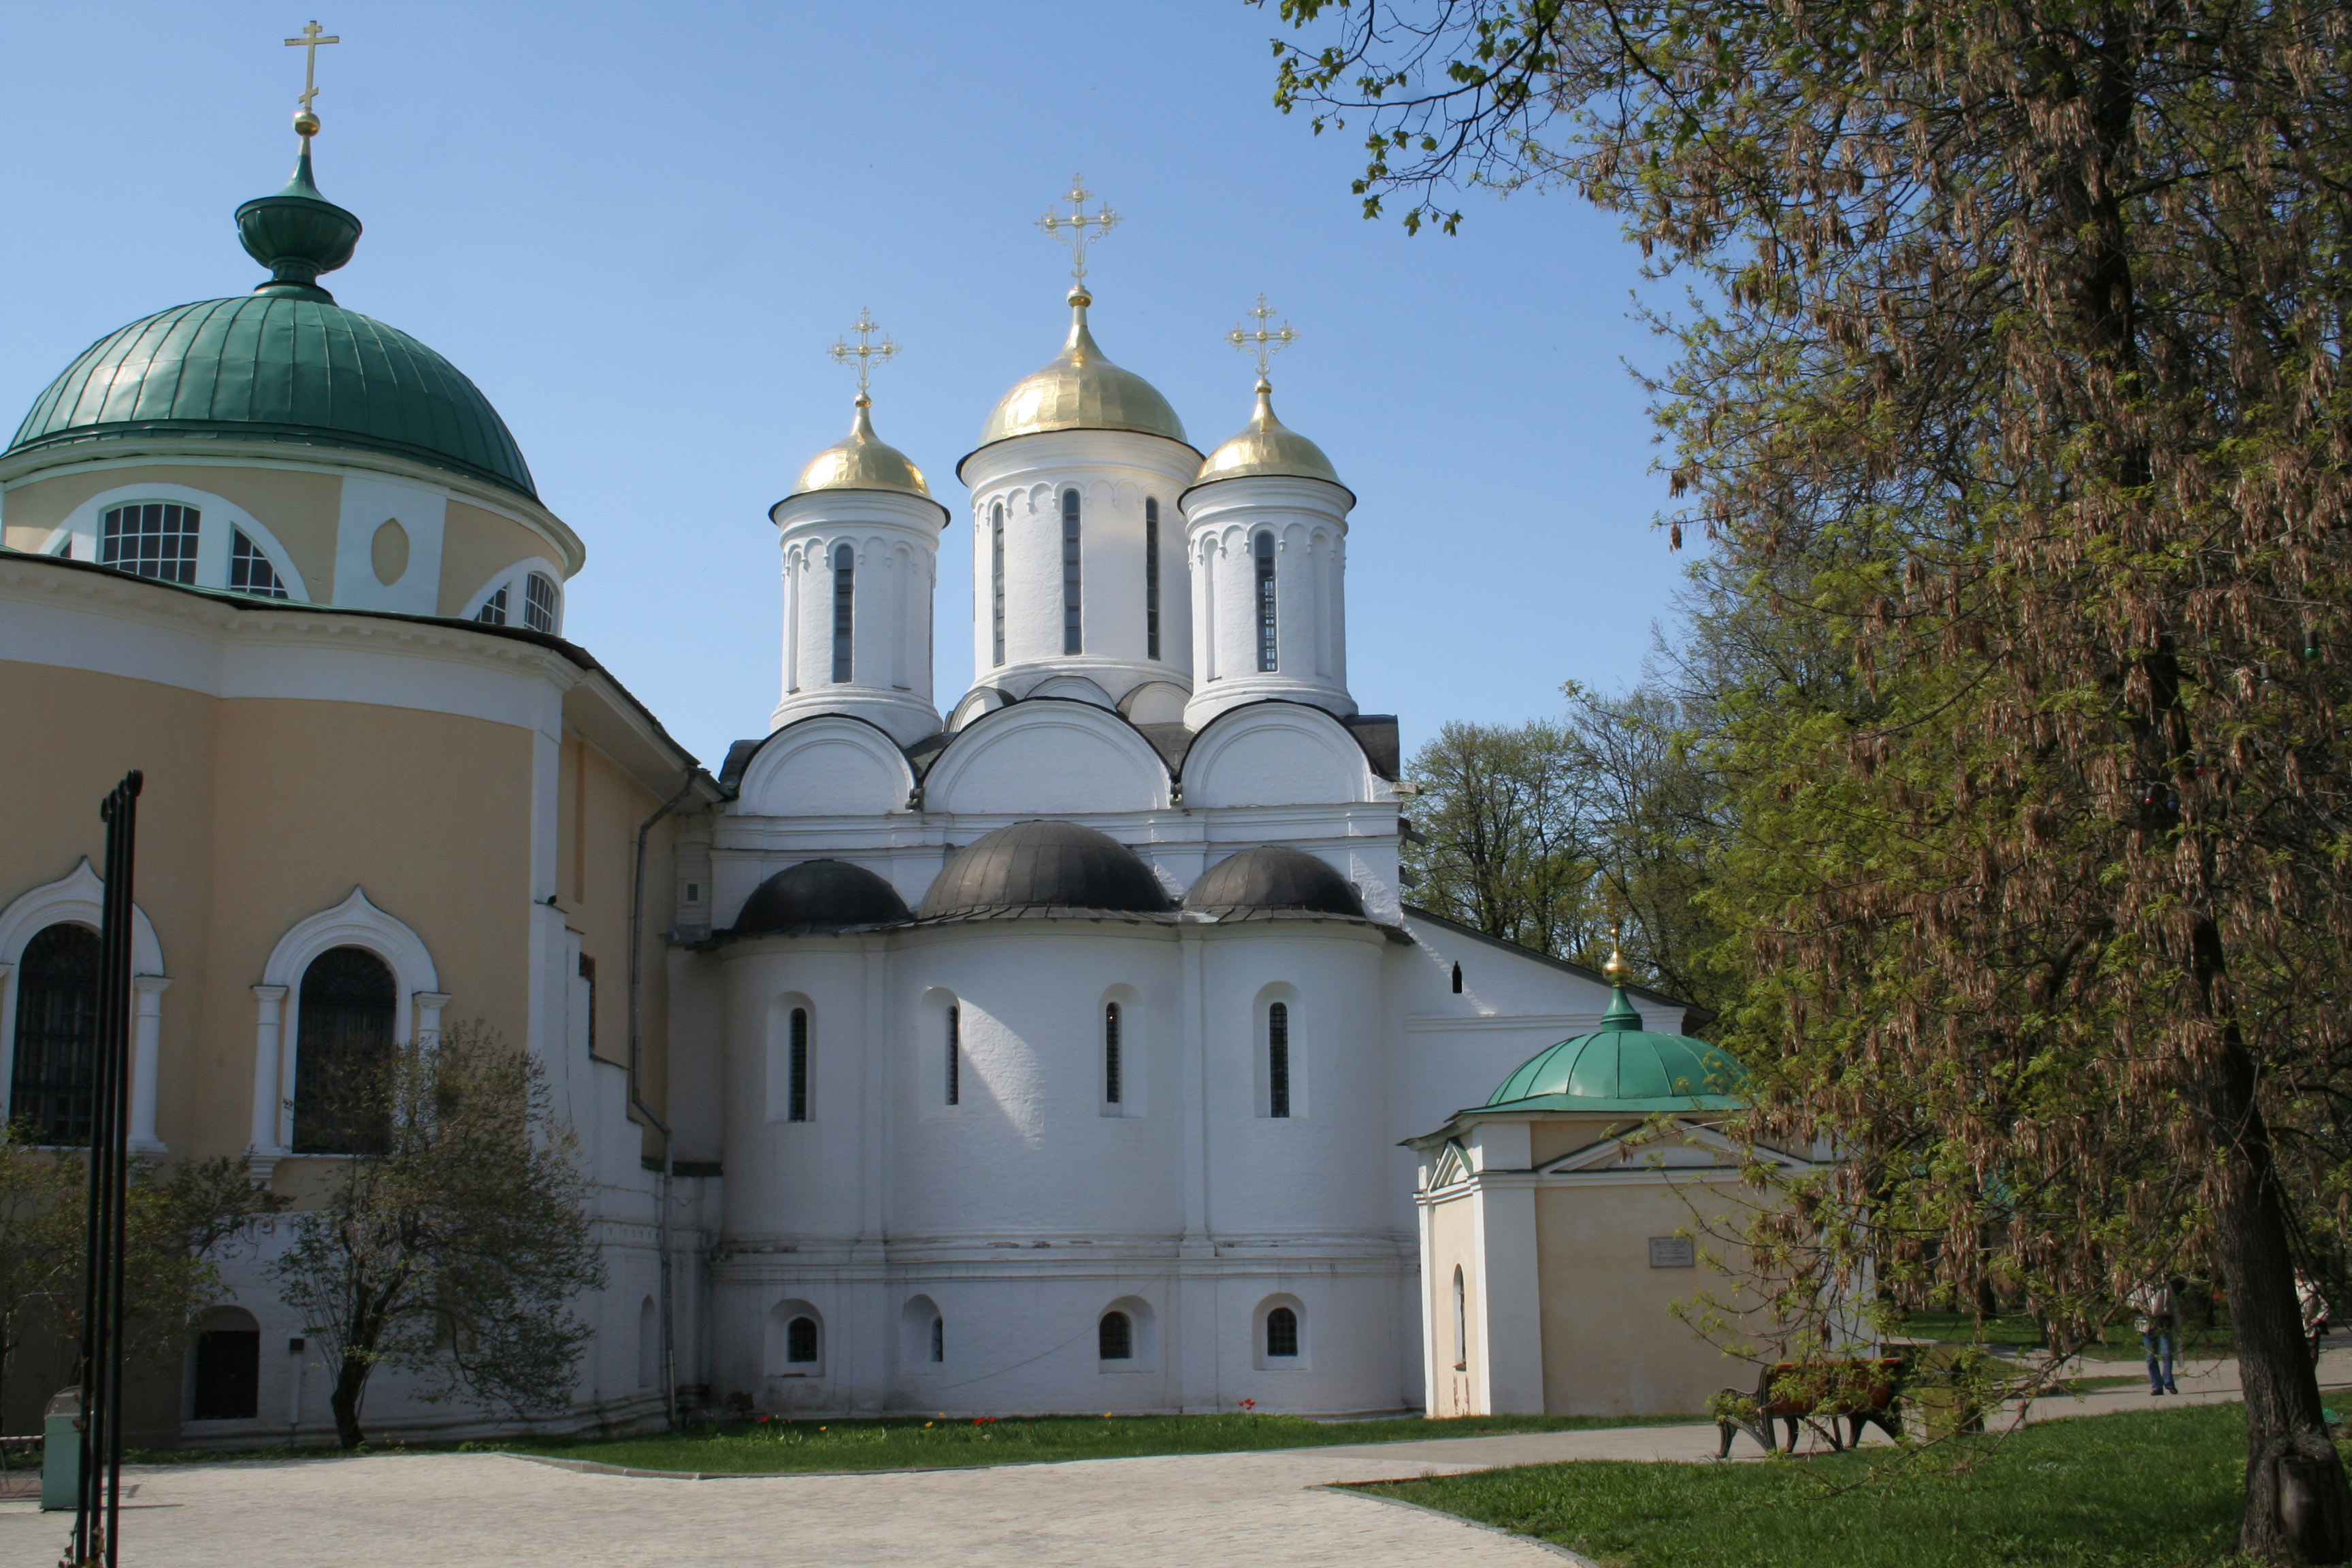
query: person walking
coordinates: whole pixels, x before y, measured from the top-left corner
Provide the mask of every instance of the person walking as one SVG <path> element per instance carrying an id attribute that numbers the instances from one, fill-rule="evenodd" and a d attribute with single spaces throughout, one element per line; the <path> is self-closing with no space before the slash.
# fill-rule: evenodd
<path id="1" fill-rule="evenodd" d="M 2316 1364 L 2330 1322 L 2329 1308 L 2316 1283 L 2299 1268 L 2296 1272 L 2296 1292 L 2309 1352 Z"/>
<path id="2" fill-rule="evenodd" d="M 2141 1337 L 2151 1395 L 2178 1394 L 2173 1368 L 2178 1340 L 2177 1294 L 2168 1280 L 2160 1279 L 2143 1286 L 2130 1300 L 2137 1312 L 2135 1327 Z"/>

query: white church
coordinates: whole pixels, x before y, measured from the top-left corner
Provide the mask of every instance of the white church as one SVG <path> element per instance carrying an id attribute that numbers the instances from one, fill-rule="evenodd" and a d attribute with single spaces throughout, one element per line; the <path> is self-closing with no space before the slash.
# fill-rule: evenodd
<path id="1" fill-rule="evenodd" d="M 489 400 L 431 349 L 339 303 L 318 281 L 352 258 L 361 224 L 312 184 L 308 135 L 295 182 L 237 212 L 247 250 L 272 273 L 252 294 L 169 310 L 102 338 L 40 395 L 0 461 L 0 718 L 12 740 L 0 787 L 0 1086 L 60 1144 L 75 1139 L 78 959 L 96 911 L 95 798 L 128 765 L 146 769 L 133 1124 L 147 1155 L 237 1153 L 299 1205 L 342 1152 L 302 1109 L 314 1087 L 447 1018 L 482 1017 L 543 1058 L 593 1167 L 610 1271 L 571 1426 L 643 1424 L 677 1400 L 776 1413 L 1434 1412 L 1446 1356 L 1411 1140 L 1479 1105 L 1538 1052 L 1601 1024 L 1610 982 L 1416 910 L 1403 901 L 1397 721 L 1361 711 L 1349 683 L 1346 574 L 1355 497 L 1318 446 L 1275 417 L 1260 320 L 1255 412 L 1204 456 L 1167 399 L 1097 344 L 1081 258 L 1061 350 L 1004 392 L 942 488 L 876 434 L 863 376 L 849 437 L 816 454 L 770 513 L 782 569 L 778 700 L 711 774 L 590 656 L 562 599 L 590 545 L 551 512 Z M 194 1349 L 175 1418 L 182 1441 L 320 1436 L 330 1370 L 248 1255 Z M 932 637 L 939 551 L 971 550 L 973 688 L 936 692 Z M 370 1426 L 420 1436 L 494 1426 L 496 1413 L 416 1402 L 389 1373 L 370 1388 Z"/>

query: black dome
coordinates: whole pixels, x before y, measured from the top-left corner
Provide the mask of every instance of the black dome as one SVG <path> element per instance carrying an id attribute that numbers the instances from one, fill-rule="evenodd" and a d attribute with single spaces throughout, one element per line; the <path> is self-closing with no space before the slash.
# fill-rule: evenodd
<path id="1" fill-rule="evenodd" d="M 824 931 L 903 921 L 912 918 L 909 910 L 888 881 L 869 869 L 839 860 L 820 859 L 799 863 L 767 879 L 746 900 L 731 930 L 736 936 Z"/>
<path id="2" fill-rule="evenodd" d="M 1034 821 L 1012 825 L 988 833 L 953 856 L 923 899 L 920 913 L 926 918 L 1055 908 L 1132 912 L 1167 912 L 1172 906 L 1151 870 L 1132 851 L 1101 833 L 1069 822 Z"/>
<path id="3" fill-rule="evenodd" d="M 1185 909 L 1221 915 L 1244 911 L 1285 910 L 1368 918 L 1359 893 L 1339 873 L 1319 858 L 1290 847 L 1266 846 L 1241 851 L 1218 863 L 1198 879 L 1183 900 Z"/>

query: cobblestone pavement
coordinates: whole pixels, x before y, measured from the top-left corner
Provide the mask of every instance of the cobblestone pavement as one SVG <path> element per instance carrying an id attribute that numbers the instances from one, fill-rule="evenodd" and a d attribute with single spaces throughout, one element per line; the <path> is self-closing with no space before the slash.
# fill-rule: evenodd
<path id="1" fill-rule="evenodd" d="M 589 1474 L 496 1455 L 424 1455 L 137 1468 L 124 1521 L 124 1560 L 139 1568 L 497 1568 L 545 1563 L 574 1568 L 654 1568 L 679 1563 L 780 1568 L 952 1563 L 978 1568 L 1199 1568 L 1217 1564 L 1535 1568 L 1564 1558 L 1547 1546 L 1431 1513 L 1328 1489 L 1331 1484 L 1574 1459 L 1696 1460 L 1713 1457 L 1717 1435 L 1708 1425 L 1420 1441 L 1252 1453 L 1097 1460 L 972 1470 L 731 1478 L 700 1481 Z M 47 1568 L 56 1561 L 68 1520 L 13 1500 L 0 1502 L 0 1568 Z M 2128 1387 L 2041 1405 L 2037 1419 L 2175 1404 Z M 2183 1365 L 2179 1404 L 2229 1401 L 2238 1394 L 2233 1363 Z M 2352 1350 L 2328 1352 L 2323 1381 L 2352 1382 Z M 2087 1369 L 2111 1376 L 2137 1370 L 2126 1362 Z"/>

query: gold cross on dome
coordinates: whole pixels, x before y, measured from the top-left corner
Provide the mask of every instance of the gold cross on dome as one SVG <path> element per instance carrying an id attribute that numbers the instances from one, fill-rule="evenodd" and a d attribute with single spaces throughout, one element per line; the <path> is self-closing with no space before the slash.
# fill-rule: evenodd
<path id="1" fill-rule="evenodd" d="M 1238 325 L 1226 335 L 1226 341 L 1236 349 L 1253 354 L 1261 381 L 1266 379 L 1273 356 L 1297 340 L 1299 334 L 1286 321 L 1280 328 L 1269 331 L 1266 324 L 1276 313 L 1267 303 L 1265 294 L 1259 293 L 1256 307 L 1245 313 L 1257 323 L 1253 331 Z"/>
<path id="2" fill-rule="evenodd" d="M 862 307 L 859 320 L 854 329 L 858 340 L 854 347 L 843 337 L 827 350 L 827 354 L 838 363 L 847 364 L 855 360 L 860 402 L 866 401 L 871 370 L 874 366 L 893 357 L 899 352 L 899 346 L 886 335 L 875 342 L 874 334 L 879 330 L 868 310 Z"/>
<path id="3" fill-rule="evenodd" d="M 1042 231 L 1071 247 L 1074 260 L 1072 277 L 1082 289 L 1087 273 L 1086 256 L 1088 244 L 1104 237 L 1121 221 L 1120 216 L 1102 205 L 1091 215 L 1086 212 L 1086 203 L 1096 200 L 1096 195 L 1085 188 L 1082 174 L 1074 174 L 1072 187 L 1066 197 L 1074 209 L 1066 215 L 1052 208 L 1036 222 Z"/>
<path id="4" fill-rule="evenodd" d="M 316 47 L 340 43 L 339 36 L 324 35 L 318 22 L 314 18 L 304 27 L 302 37 L 286 39 L 286 47 L 300 47 L 306 49 L 306 74 L 305 88 L 299 100 L 304 113 L 310 113 L 318 90 L 315 87 Z"/>

